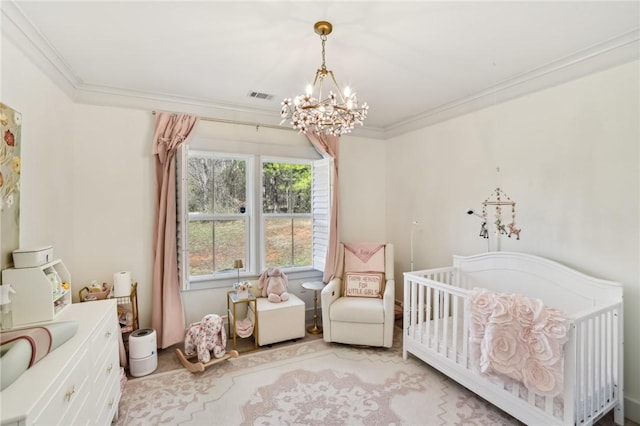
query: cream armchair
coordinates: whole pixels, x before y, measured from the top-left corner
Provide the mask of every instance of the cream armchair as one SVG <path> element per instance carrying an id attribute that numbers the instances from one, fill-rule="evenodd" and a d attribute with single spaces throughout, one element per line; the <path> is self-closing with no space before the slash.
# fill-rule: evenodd
<path id="1" fill-rule="evenodd" d="M 387 347 L 392 347 L 395 315 L 394 310 L 395 287 L 394 278 L 394 249 L 392 244 L 386 244 L 384 250 L 385 276 L 386 282 L 382 298 L 356 297 L 342 297 L 345 263 L 345 251 L 344 244 L 340 243 L 338 255 L 338 267 L 334 278 L 325 287 L 322 291 L 321 296 L 323 335 L 325 341 L 361 345 Z"/>

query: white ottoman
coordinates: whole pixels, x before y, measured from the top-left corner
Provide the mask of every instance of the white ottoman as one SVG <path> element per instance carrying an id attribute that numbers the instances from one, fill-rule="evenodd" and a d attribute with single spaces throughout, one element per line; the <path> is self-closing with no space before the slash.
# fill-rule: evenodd
<path id="1" fill-rule="evenodd" d="M 260 297 L 257 299 L 258 323 L 258 344 L 262 346 L 284 341 L 301 338 L 305 336 L 305 306 L 304 302 L 294 295 L 289 292 L 289 299 L 285 302 L 274 303 L 269 302 L 267 298 Z"/>

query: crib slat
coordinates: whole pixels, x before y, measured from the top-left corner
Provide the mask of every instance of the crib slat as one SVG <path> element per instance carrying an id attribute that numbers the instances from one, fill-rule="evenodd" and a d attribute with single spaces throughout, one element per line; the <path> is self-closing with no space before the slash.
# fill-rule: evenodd
<path id="1" fill-rule="evenodd" d="M 418 283 L 416 282 L 412 282 L 411 289 L 411 308 L 412 306 L 411 315 L 411 323 L 413 331 L 413 335 L 412 338 L 416 339 L 416 326 L 415 328 L 417 317 L 417 312 L 415 308 L 416 308 L 417 304 L 417 289 Z"/>
<path id="2" fill-rule="evenodd" d="M 468 343 L 469 338 L 470 316 L 466 313 L 470 312 L 470 306 L 469 299 L 465 297 L 464 302 L 464 312 L 463 325 L 462 346 L 463 344 L 462 353 L 462 358 L 461 362 L 466 370 L 471 367 L 469 362 Z"/>
<path id="3" fill-rule="evenodd" d="M 613 313 L 609 313 L 609 322 L 608 345 L 608 382 L 609 386 L 608 391 L 608 396 L 610 397 L 615 393 L 614 386 L 614 376 L 615 372 L 614 367 L 615 364 L 614 359 L 614 331 L 614 323 L 615 319 Z"/>
<path id="4" fill-rule="evenodd" d="M 576 423 L 580 423 L 584 420 L 583 401 L 583 362 L 584 350 L 582 333 L 584 324 L 581 322 L 577 324 L 576 331 L 576 344 L 577 356 L 576 360 L 575 377 L 576 384 L 575 385 L 575 406 L 574 411 L 576 414 Z"/>
<path id="5" fill-rule="evenodd" d="M 443 335 L 442 339 L 443 343 L 443 349 L 445 357 L 449 358 L 449 331 L 448 326 L 449 322 L 448 319 L 450 315 L 449 310 L 450 295 L 443 292 L 443 316 L 442 314 L 443 320 Z"/>
<path id="6" fill-rule="evenodd" d="M 435 351 L 439 353 L 440 351 L 439 342 L 440 342 L 439 338 L 440 334 L 439 332 L 440 328 L 440 297 L 441 291 L 434 289 L 434 324 L 435 328 L 434 333 L 434 337 Z"/>
<path id="7" fill-rule="evenodd" d="M 452 329 L 452 354 L 453 358 L 456 363 L 458 362 L 458 355 L 457 357 L 458 351 L 458 323 L 459 305 L 461 301 L 458 296 L 452 296 L 453 298 Z"/>
<path id="8" fill-rule="evenodd" d="M 431 287 L 427 288 L 426 300 L 427 320 L 433 320 L 432 307 L 432 299 L 431 297 L 433 290 Z M 426 338 L 424 342 L 423 342 L 428 348 L 431 347 L 431 326 L 426 328 Z"/>
<path id="9" fill-rule="evenodd" d="M 544 399 L 544 409 L 547 414 L 552 415 L 553 415 L 553 399 L 555 398 L 548 396 L 547 395 Z"/>
<path id="10" fill-rule="evenodd" d="M 418 337 L 422 343 L 423 336 L 425 320 L 424 315 L 425 315 L 424 296 L 425 286 L 419 284 L 418 289 L 418 294 L 417 298 L 418 302 Z"/>
<path id="11" fill-rule="evenodd" d="M 594 398 L 596 411 L 600 411 L 603 406 L 602 399 L 603 390 L 602 392 L 601 371 L 601 339 L 601 315 L 595 316 L 594 344 L 594 354 L 595 358 L 594 371 Z"/>

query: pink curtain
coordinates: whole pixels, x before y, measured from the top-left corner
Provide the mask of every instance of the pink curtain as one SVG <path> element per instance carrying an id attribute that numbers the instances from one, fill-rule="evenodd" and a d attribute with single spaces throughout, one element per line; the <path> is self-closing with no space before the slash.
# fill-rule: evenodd
<path id="1" fill-rule="evenodd" d="M 330 156 L 333 160 L 333 188 L 331 206 L 328 249 L 323 276 L 323 280 L 326 284 L 334 277 L 337 266 L 337 258 L 339 242 L 338 203 L 339 198 L 338 171 L 339 137 L 322 133 L 308 132 L 307 137 L 318 152 L 325 157 Z"/>
<path id="2" fill-rule="evenodd" d="M 159 347 L 164 348 L 184 340 L 185 322 L 177 264 L 176 216 L 176 180 L 175 155 L 178 148 L 188 137 L 200 118 L 188 115 L 159 112 L 157 118 L 152 151 L 156 159 L 156 211 L 154 235 L 154 248 L 152 294 L 152 326 L 156 331 Z"/>

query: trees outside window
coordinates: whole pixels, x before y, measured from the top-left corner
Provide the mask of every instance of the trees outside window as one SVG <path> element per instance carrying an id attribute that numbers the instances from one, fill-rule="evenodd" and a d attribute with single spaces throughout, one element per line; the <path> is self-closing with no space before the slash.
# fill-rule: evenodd
<path id="1" fill-rule="evenodd" d="M 309 162 L 302 164 L 268 161 L 263 161 L 262 166 L 262 202 L 264 253 L 266 266 L 291 267 L 312 266 L 312 220 L 311 191 L 312 181 L 311 166 Z"/>
<path id="2" fill-rule="evenodd" d="M 185 279 L 211 279 L 234 276 L 237 272 L 233 267 L 234 260 L 243 259 L 245 268 L 243 272 L 258 274 L 267 267 L 276 266 L 285 270 L 312 269 L 315 258 L 324 257 L 323 253 L 314 252 L 314 235 L 325 221 L 317 221 L 319 205 L 314 205 L 313 189 L 314 183 L 325 182 L 321 187 L 326 188 L 327 177 L 317 178 L 313 161 L 217 153 L 197 151 L 189 151 L 186 157 L 186 165 L 183 169 L 183 201 L 188 218 L 181 222 L 186 229 L 182 263 L 187 269 Z M 323 237 L 316 240 L 315 246 L 322 248 Z M 323 204 L 321 211 L 327 211 Z M 255 210 L 251 206 L 261 206 Z"/>

